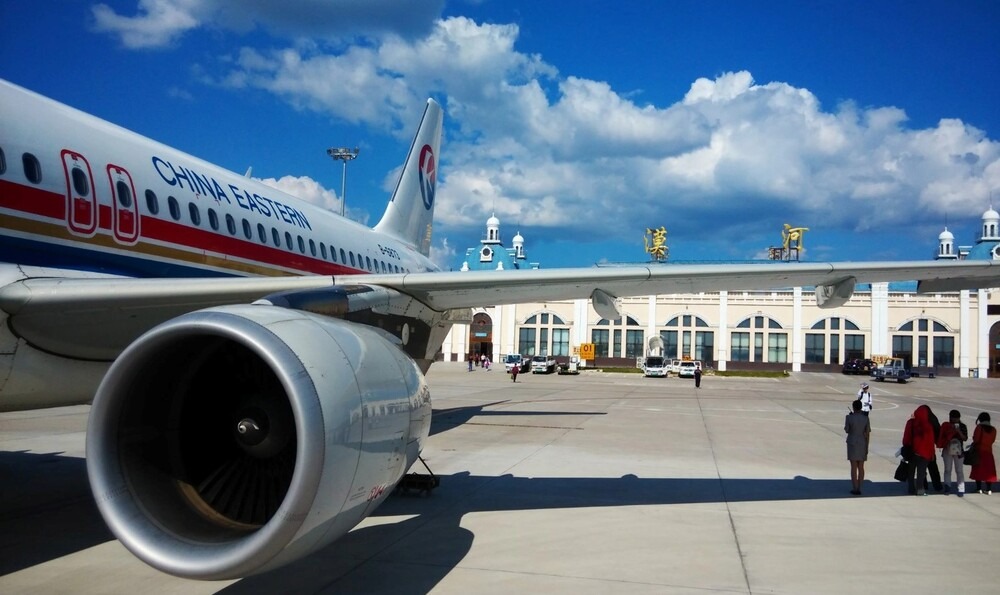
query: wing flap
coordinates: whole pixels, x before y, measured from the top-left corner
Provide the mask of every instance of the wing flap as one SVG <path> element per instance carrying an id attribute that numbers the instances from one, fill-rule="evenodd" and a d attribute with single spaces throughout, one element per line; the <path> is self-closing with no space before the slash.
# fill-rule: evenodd
<path id="1" fill-rule="evenodd" d="M 187 312 L 219 305 L 248 303 L 271 293 L 333 286 L 332 277 L 310 276 L 306 277 L 276 277 L 190 279 L 80 278 L 29 278 L 0 287 L 0 309 L 7 313 L 13 332 L 41 350 L 73 358 L 109 361 L 137 337 L 155 325 Z"/>
<path id="2" fill-rule="evenodd" d="M 859 283 L 915 280 L 950 288 L 949 281 L 958 279 L 966 286 L 989 287 L 1000 285 L 1000 264 L 989 261 L 916 261 L 912 262 L 777 263 L 688 265 L 674 264 L 663 265 L 503 271 L 478 271 L 365 276 L 366 283 L 391 287 L 419 299 L 436 310 L 477 307 L 533 301 L 587 299 L 597 290 L 616 297 L 721 291 L 755 290 L 799 287 L 836 286 L 853 277 Z"/>

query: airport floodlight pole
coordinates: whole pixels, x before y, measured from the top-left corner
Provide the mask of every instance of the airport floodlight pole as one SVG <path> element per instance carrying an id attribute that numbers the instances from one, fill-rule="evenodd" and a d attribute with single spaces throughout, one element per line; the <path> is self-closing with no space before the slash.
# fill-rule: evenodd
<path id="1" fill-rule="evenodd" d="M 326 153 L 334 159 L 343 161 L 342 186 L 341 198 L 342 203 L 340 215 L 345 216 L 346 202 L 346 180 L 347 162 L 356 158 L 359 152 L 358 146 L 353 149 L 343 147 L 339 148 L 329 148 Z"/>

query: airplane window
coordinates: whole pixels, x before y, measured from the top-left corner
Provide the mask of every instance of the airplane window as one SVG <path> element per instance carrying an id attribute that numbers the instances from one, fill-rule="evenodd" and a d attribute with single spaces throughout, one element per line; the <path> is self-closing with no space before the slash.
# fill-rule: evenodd
<path id="1" fill-rule="evenodd" d="M 320 242 L 321 257 L 325 260 L 327 259 L 327 251 L 326 246 L 324 243 Z"/>
<path id="2" fill-rule="evenodd" d="M 193 203 L 189 203 L 189 215 L 192 222 L 195 226 L 200 226 L 201 222 L 201 216 L 199 211 L 197 205 Z"/>
<path id="3" fill-rule="evenodd" d="M 152 215 L 157 215 L 159 211 L 158 199 L 155 193 L 151 190 L 147 189 L 145 192 L 147 208 Z"/>
<path id="4" fill-rule="evenodd" d="M 345 264 L 347 263 L 347 260 L 345 256 L 345 252 L 342 248 L 339 250 L 340 256 L 340 261 Z"/>
<path id="5" fill-rule="evenodd" d="M 316 255 L 316 248 L 315 243 L 313 239 L 309 239 L 309 246 L 311 255 L 315 257 Z"/>
<path id="6" fill-rule="evenodd" d="M 41 165 L 37 158 L 32 153 L 24 153 L 22 156 L 22 163 L 25 176 L 30 183 L 34 184 L 39 184 L 42 179 Z"/>
<path id="7" fill-rule="evenodd" d="M 116 184 L 116 190 L 119 203 L 123 209 L 131 209 L 133 202 L 131 189 L 126 182 L 119 180 Z"/>
<path id="8" fill-rule="evenodd" d="M 81 197 L 87 197 L 89 194 L 89 182 L 87 174 L 80 167 L 73 167 L 71 174 L 74 191 Z"/>
<path id="9" fill-rule="evenodd" d="M 372 266 L 370 258 L 367 255 L 365 258 L 366 264 L 366 268 L 370 271 L 372 271 Z"/>
<path id="10" fill-rule="evenodd" d="M 171 218 L 176 221 L 180 221 L 180 209 L 179 204 L 176 198 L 172 196 L 168 196 L 168 206 Z"/>
<path id="11" fill-rule="evenodd" d="M 0 175 L 3 175 L 6 171 L 6 163 L 5 154 L 1 147 L 0 150 Z"/>
<path id="12" fill-rule="evenodd" d="M 298 248 L 300 253 L 305 254 L 305 245 L 302 236 L 298 236 L 297 238 Z"/>
<path id="13" fill-rule="evenodd" d="M 230 214 L 226 214 L 225 219 L 226 219 L 227 229 L 230 235 L 236 236 L 236 226 L 234 218 Z"/>
<path id="14" fill-rule="evenodd" d="M 286 246 L 288 250 L 293 250 L 293 242 L 291 234 L 289 232 L 285 232 L 285 240 Z"/>
<path id="15" fill-rule="evenodd" d="M 267 244 L 267 233 L 265 228 L 262 224 L 258 223 L 257 227 L 258 235 L 259 239 L 262 244 Z"/>
<path id="16" fill-rule="evenodd" d="M 248 220 L 244 218 L 242 221 L 242 226 L 244 235 L 247 240 L 252 239 L 252 232 L 251 225 Z"/>
<path id="17" fill-rule="evenodd" d="M 351 251 L 350 250 L 349 254 L 351 265 L 352 267 L 356 267 L 355 254 Z"/>
<path id="18" fill-rule="evenodd" d="M 214 209 L 210 208 L 208 209 L 209 223 L 211 227 L 214 231 L 219 231 L 219 220 L 218 215 Z"/>
<path id="19" fill-rule="evenodd" d="M 272 241 L 275 246 L 280 247 L 281 245 L 281 236 L 276 228 L 272 227 Z"/>

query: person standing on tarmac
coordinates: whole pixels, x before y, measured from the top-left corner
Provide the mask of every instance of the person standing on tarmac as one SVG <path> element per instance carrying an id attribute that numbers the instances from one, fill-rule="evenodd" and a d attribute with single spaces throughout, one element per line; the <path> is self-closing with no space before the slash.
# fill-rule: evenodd
<path id="1" fill-rule="evenodd" d="M 968 438 L 967 426 L 961 422 L 961 415 L 959 411 L 952 409 L 949 414 L 949 423 L 941 425 L 936 445 L 941 449 L 944 471 L 943 481 L 945 494 L 950 493 L 948 482 L 951 477 L 952 469 L 954 468 L 956 481 L 951 485 L 958 497 L 963 497 L 965 490 L 965 481 L 963 465 L 963 444 Z"/>
<path id="2" fill-rule="evenodd" d="M 857 399 L 861 401 L 861 412 L 867 417 L 872 409 L 873 401 L 872 396 L 869 390 L 869 384 L 866 382 L 861 384 L 861 387 L 857 394 Z"/>
<path id="3" fill-rule="evenodd" d="M 905 427 L 902 442 L 909 463 L 907 483 L 909 493 L 921 496 L 926 496 L 926 479 L 928 464 L 935 457 L 934 453 L 936 437 L 928 415 L 931 409 L 926 405 L 921 405 L 914 412 Z"/>
<path id="4" fill-rule="evenodd" d="M 701 368 L 696 366 L 694 372 L 694 379 L 696 388 L 700 388 L 701 381 L 702 377 L 702 372 Z"/>
<path id="5" fill-rule="evenodd" d="M 861 495 L 861 489 L 865 474 L 864 465 L 868 454 L 871 429 L 869 418 L 861 413 L 861 401 L 855 400 L 852 404 L 852 412 L 846 416 L 844 429 L 847 434 L 847 457 L 851 466 L 851 476 L 852 488 L 850 493 L 854 495 Z"/>

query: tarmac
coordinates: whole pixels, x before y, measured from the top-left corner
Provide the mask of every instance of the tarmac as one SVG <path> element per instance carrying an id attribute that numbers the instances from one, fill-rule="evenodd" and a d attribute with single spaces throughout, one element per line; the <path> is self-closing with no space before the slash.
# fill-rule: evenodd
<path id="1" fill-rule="evenodd" d="M 462 363 L 438 363 L 428 373 L 436 414 L 424 460 L 442 482 L 431 495 L 396 494 L 346 537 L 304 559 L 276 571 L 231 582 L 198 582 L 165 575 L 141 563 L 114 540 L 98 515 L 87 482 L 83 457 L 88 406 L 0 414 L 0 593 L 354 593 L 403 595 L 491 593 L 656 594 L 691 593 L 841 593 L 996 592 L 1000 581 L 996 542 L 1000 536 L 1000 494 L 908 496 L 905 485 L 892 480 L 904 423 L 916 406 L 927 403 L 944 420 L 952 407 L 960 410 L 971 431 L 978 412 L 988 411 L 1000 421 L 1000 379 L 919 378 L 905 384 L 873 383 L 872 439 L 862 496 L 851 496 L 843 419 L 863 377 L 802 372 L 780 379 L 705 376 L 699 390 L 691 380 L 588 371 L 576 376 L 522 374 L 514 384 L 502 370 L 468 372 Z"/>

